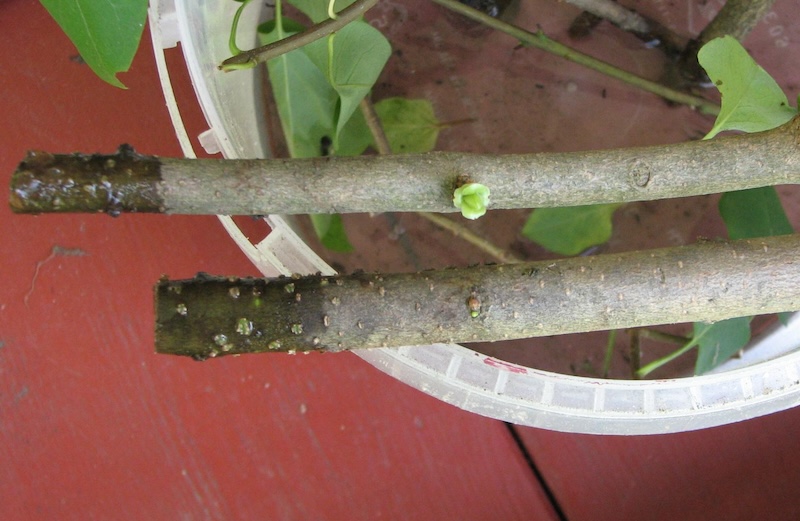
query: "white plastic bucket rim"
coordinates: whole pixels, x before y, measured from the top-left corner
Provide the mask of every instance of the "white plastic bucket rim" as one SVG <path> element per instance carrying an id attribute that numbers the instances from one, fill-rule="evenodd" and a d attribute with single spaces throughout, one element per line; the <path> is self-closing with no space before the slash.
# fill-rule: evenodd
<path id="1" fill-rule="evenodd" d="M 359 356 L 391 376 L 445 402 L 471 412 L 516 424 L 567 432 L 595 434 L 653 434 L 694 430 L 745 420 L 796 406 L 800 401 L 800 358 L 799 343 L 800 320 L 796 316 L 784 330 L 760 341 L 743 358 L 720 368 L 717 372 L 701 376 L 663 380 L 611 380 L 570 376 L 524 367 L 493 358 L 455 344 L 373 349 L 355 352 Z M 258 115 L 262 113 L 254 88 L 258 79 L 254 70 L 225 75 L 216 66 L 227 56 L 230 21 L 239 4 L 228 0 L 151 0 L 149 15 L 151 37 L 164 94 L 177 135 L 186 157 L 195 157 L 195 151 L 179 114 L 163 52 L 180 42 L 199 103 L 211 128 L 197 138 L 209 154 L 219 151 L 227 158 L 266 157 L 265 132 Z M 265 276 L 296 273 L 335 272 L 304 243 L 281 216 L 265 217 L 273 231 L 256 245 L 250 242 L 229 216 L 218 217 L 235 242 Z M 238 40 L 255 42 L 255 25 L 241 27 Z"/>

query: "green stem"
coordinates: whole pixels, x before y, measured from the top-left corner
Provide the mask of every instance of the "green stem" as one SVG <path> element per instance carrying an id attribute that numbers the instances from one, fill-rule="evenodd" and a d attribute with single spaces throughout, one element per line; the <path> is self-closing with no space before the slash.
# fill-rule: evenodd
<path id="1" fill-rule="evenodd" d="M 525 45 L 531 46 L 558 56 L 657 95 L 674 102 L 692 106 L 707 114 L 714 115 L 719 114 L 719 105 L 700 97 L 690 95 L 670 88 L 655 82 L 645 79 L 573 49 L 549 38 L 540 31 L 534 33 L 492 17 L 465 5 L 456 0 L 431 0 L 437 4 L 504 33 L 518 40 Z"/>
<path id="2" fill-rule="evenodd" d="M 251 67 L 311 43 L 339 30 L 349 23 L 361 17 L 365 12 L 376 4 L 378 0 L 358 0 L 337 14 L 337 19 L 329 19 L 317 24 L 302 32 L 273 43 L 250 50 L 242 52 L 223 61 L 219 68 L 225 71 Z"/>
<path id="3" fill-rule="evenodd" d="M 683 339 L 686 343 L 682 347 L 666 356 L 652 362 L 644 367 L 640 368 L 637 372 L 637 376 L 642 377 L 657 369 L 684 354 L 699 344 L 700 340 L 705 336 L 709 329 L 704 329 L 698 334 L 694 335 L 689 339 Z M 670 341 L 681 337 L 674 337 L 669 340 Z"/>
<path id="4" fill-rule="evenodd" d="M 641 355 L 641 350 L 640 346 L 641 342 L 640 333 L 640 329 L 633 329 L 629 332 L 630 338 L 629 352 L 631 375 L 633 379 L 640 379 L 641 377 L 637 374 L 640 367 Z"/>
<path id="5" fill-rule="evenodd" d="M 237 35 L 239 21 L 242 13 L 245 8 L 252 0 L 245 0 L 242 1 L 235 14 L 232 22 L 232 26 L 230 31 L 229 42 L 229 49 L 232 55 L 238 55 L 243 51 L 236 45 L 236 33 Z"/>
<path id="6" fill-rule="evenodd" d="M 637 330 L 637 337 L 643 337 L 653 340 L 681 345 L 681 348 L 660 359 L 654 361 L 642 368 L 635 368 L 634 373 L 637 378 L 643 378 L 653 371 L 677 358 L 687 352 L 695 346 L 700 337 L 697 339 L 674 335 L 649 328 L 642 328 Z"/>
<path id="7" fill-rule="evenodd" d="M 656 370 L 686 353 L 696 346 L 699 339 L 695 339 L 693 338 L 682 347 L 675 351 L 642 367 L 636 371 L 636 375 L 638 378 L 642 378 L 646 376 L 650 373 Z"/>
<path id="8" fill-rule="evenodd" d="M 602 375 L 603 378 L 608 378 L 609 373 L 617 336 L 618 330 L 614 329 L 609 331 L 603 364 Z"/>

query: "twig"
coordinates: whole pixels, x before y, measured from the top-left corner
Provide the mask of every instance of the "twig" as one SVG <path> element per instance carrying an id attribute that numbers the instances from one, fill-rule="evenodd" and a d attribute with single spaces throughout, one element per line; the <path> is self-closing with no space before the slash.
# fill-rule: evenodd
<path id="1" fill-rule="evenodd" d="M 388 155 L 392 154 L 391 146 L 385 133 L 374 105 L 367 96 L 360 103 L 360 108 L 370 131 L 379 154 L 384 155 Z"/>
<path id="2" fill-rule="evenodd" d="M 273 351 L 340 350 L 453 342 L 491 341 L 591 331 L 628 328 L 691 321 L 716 321 L 733 317 L 800 309 L 800 235 L 728 242 L 705 242 L 683 247 L 506 265 L 490 265 L 399 274 L 364 274 L 253 279 L 202 277 L 184 281 L 161 281 L 156 290 L 156 343 L 158 352 L 192 356 L 199 359 L 220 355 Z"/>
<path id="3" fill-rule="evenodd" d="M 533 33 L 498 19 L 494 18 L 461 3 L 457 0 L 431 0 L 439 5 L 507 34 L 525 44 L 548 52 L 602 73 L 606 75 L 662 97 L 670 101 L 695 107 L 705 113 L 715 115 L 719 113 L 719 106 L 708 100 L 681 92 L 623 70 L 550 39 L 541 31 Z"/>
<path id="4" fill-rule="evenodd" d="M 365 12 L 376 4 L 378 0 L 358 0 L 351 5 L 339 12 L 336 19 L 329 19 L 314 25 L 306 30 L 276 42 L 237 54 L 223 61 L 219 68 L 223 70 L 232 70 L 261 63 L 308 44 L 339 30 L 349 23 L 361 17 Z"/>
<path id="5" fill-rule="evenodd" d="M 523 262 L 523 260 L 512 253 L 501 248 L 473 232 L 464 226 L 442 215 L 428 212 L 418 212 L 419 216 L 452 233 L 455 237 L 463 239 L 484 252 L 490 255 L 499 262 L 510 264 Z"/>
<path id="6" fill-rule="evenodd" d="M 451 197 L 458 180 L 465 176 L 492 189 L 491 209 L 534 208 L 639 201 L 717 193 L 772 185 L 800 183 L 800 147 L 796 144 L 800 129 L 800 117 L 767 132 L 659 146 L 567 153 L 504 155 L 438 152 L 422 154 L 294 159 L 239 160 L 161 158 L 135 155 L 127 149 L 116 156 L 53 155 L 39 152 L 30 153 L 11 178 L 10 207 L 17 213 L 66 212 L 144 212 L 241 215 L 382 212 L 394 211 L 455 212 Z"/>
<path id="7" fill-rule="evenodd" d="M 772 6 L 776 0 L 727 0 L 716 16 L 703 30 L 697 39 L 701 46 L 711 40 L 721 36 L 730 35 L 742 42 L 745 38 Z"/>
<path id="8" fill-rule="evenodd" d="M 580 9 L 591 13 L 610 22 L 623 30 L 639 34 L 646 34 L 651 32 L 651 27 L 649 22 L 641 15 L 619 4 L 613 0 L 566 0 L 567 3 L 571 4 Z"/>
<path id="9" fill-rule="evenodd" d="M 663 25 L 619 4 L 614 0 L 566 0 L 566 1 L 584 10 L 572 23 L 569 30 L 570 37 L 577 38 L 586 37 L 593 26 L 604 19 L 623 30 L 632 34 L 641 40 L 649 47 L 660 47 L 667 56 L 676 57 L 686 45 L 686 40 L 680 37 Z"/>

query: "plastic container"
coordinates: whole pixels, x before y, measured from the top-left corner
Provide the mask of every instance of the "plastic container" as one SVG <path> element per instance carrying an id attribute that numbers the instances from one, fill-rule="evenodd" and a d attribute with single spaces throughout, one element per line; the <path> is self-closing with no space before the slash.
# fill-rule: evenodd
<path id="1" fill-rule="evenodd" d="M 739 421 L 792 407 L 800 403 L 800 322 L 797 318 L 787 327 L 755 343 L 741 359 L 732 361 L 713 374 L 665 380 L 637 381 L 596 379 L 557 374 L 516 365 L 452 344 L 361 351 L 356 354 L 391 376 L 441 400 L 471 412 L 517 424 L 568 432 L 603 434 L 650 434 L 693 430 Z M 180 42 L 197 96 L 210 128 L 197 138 L 208 153 L 221 152 L 225 158 L 266 157 L 265 130 L 257 115 L 262 114 L 255 88 L 259 80 L 255 71 L 239 71 L 232 75 L 219 72 L 216 65 L 228 56 L 227 40 L 232 16 L 239 4 L 230 0 L 151 0 L 150 28 L 164 93 L 179 140 L 187 157 L 196 155 L 176 107 L 163 52 Z M 220 216 L 221 223 L 242 250 L 266 276 L 296 273 L 335 272 L 305 244 L 281 216 L 265 217 L 272 231 L 265 239 L 253 245 L 229 217 Z M 255 27 L 242 27 L 238 37 L 240 44 L 255 40 Z M 252 9 L 260 9 L 260 3 L 253 2 Z"/>

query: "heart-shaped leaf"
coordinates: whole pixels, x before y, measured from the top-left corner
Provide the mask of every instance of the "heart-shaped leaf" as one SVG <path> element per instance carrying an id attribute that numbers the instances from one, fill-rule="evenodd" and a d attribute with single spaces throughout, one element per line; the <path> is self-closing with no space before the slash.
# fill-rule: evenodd
<path id="1" fill-rule="evenodd" d="M 441 126 L 440 122 L 436 119 L 432 104 L 426 99 L 408 99 L 396 97 L 382 100 L 374 105 L 393 153 L 424 153 L 434 150 Z"/>
<path id="2" fill-rule="evenodd" d="M 738 130 L 746 132 L 758 132 L 774 128 L 788 121 L 797 114 L 796 110 L 789 106 L 788 99 L 780 87 L 770 75 L 753 60 L 737 40 L 729 35 L 709 41 L 698 51 L 698 60 L 719 90 L 722 96 L 721 110 L 713 127 L 704 139 L 709 139 L 726 130 Z"/>
<path id="3" fill-rule="evenodd" d="M 339 133 L 357 108 L 362 99 L 369 93 L 391 54 L 391 47 L 385 37 L 376 29 L 367 23 L 359 20 L 351 23 L 329 36 L 306 45 L 303 49 L 311 60 L 323 73 L 339 96 L 339 103 L 335 118 L 336 133 Z M 336 136 L 334 144 L 339 140 Z"/>

